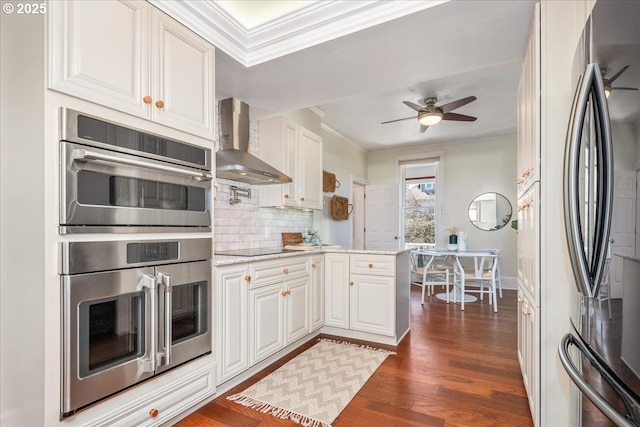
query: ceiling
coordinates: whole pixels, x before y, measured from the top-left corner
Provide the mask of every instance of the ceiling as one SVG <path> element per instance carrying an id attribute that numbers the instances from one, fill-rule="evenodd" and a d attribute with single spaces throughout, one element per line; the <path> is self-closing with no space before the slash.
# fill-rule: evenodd
<path id="1" fill-rule="evenodd" d="M 375 150 L 487 137 L 515 133 L 517 87 L 534 8 L 533 0 L 437 1 L 217 1 L 209 0 L 196 2 L 151 2 L 216 45 L 216 96 L 220 99 L 233 96 L 249 104 L 254 117 L 261 118 L 309 107 L 321 116 L 324 125 L 368 150 Z M 474 122 L 443 121 L 420 134 L 417 119 L 382 125 L 382 121 L 403 118 L 418 114 L 401 102 L 405 100 L 421 104 L 425 97 L 436 96 L 440 105 L 473 95 L 477 100 L 454 111 L 479 118 Z"/>

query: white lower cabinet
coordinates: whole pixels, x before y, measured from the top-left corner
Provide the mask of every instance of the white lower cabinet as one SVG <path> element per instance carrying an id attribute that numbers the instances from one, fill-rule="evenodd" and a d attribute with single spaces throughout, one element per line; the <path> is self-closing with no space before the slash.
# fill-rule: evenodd
<path id="1" fill-rule="evenodd" d="M 309 300 L 310 278 L 306 276 L 280 283 L 276 283 L 255 289 L 250 290 L 250 301 L 249 308 L 250 316 L 249 341 L 250 363 L 255 364 L 300 338 L 311 332 L 309 318 Z"/>
<path id="2" fill-rule="evenodd" d="M 396 256 L 390 255 L 342 254 L 325 254 L 325 325 L 355 331 L 388 336 L 395 336 L 396 304 L 396 279 L 395 274 Z"/>
<path id="3" fill-rule="evenodd" d="M 352 274 L 350 278 L 350 328 L 354 330 L 390 336 L 394 336 L 395 304 L 390 303 L 395 300 L 395 277 L 354 274 Z"/>
<path id="4" fill-rule="evenodd" d="M 310 312 L 310 318 L 311 330 L 314 331 L 322 327 L 325 322 L 325 297 L 324 292 L 325 282 L 324 255 L 320 255 L 311 257 Z"/>
<path id="5" fill-rule="evenodd" d="M 249 367 L 248 352 L 248 293 L 250 276 L 248 263 L 216 269 L 215 296 L 215 313 L 216 325 L 215 352 L 217 360 L 217 384 L 224 382 L 245 370 Z"/>
<path id="6" fill-rule="evenodd" d="M 520 284 L 518 290 L 518 357 L 521 369 L 524 384 L 527 394 L 532 415 L 536 414 L 536 403 L 539 396 L 538 383 L 537 379 L 539 376 L 539 361 L 540 359 L 536 353 L 540 347 L 539 336 L 539 322 L 537 321 L 538 309 L 534 304 L 530 295 L 524 291 L 524 287 Z"/>

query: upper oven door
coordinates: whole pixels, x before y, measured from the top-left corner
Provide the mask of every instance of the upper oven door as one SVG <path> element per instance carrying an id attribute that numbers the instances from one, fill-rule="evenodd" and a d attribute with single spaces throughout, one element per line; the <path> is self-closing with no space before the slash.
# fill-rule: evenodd
<path id="1" fill-rule="evenodd" d="M 211 223 L 210 212 L 211 174 L 200 170 L 74 143 L 61 141 L 61 201 L 60 224 L 64 226 L 152 226 L 209 227 Z"/>

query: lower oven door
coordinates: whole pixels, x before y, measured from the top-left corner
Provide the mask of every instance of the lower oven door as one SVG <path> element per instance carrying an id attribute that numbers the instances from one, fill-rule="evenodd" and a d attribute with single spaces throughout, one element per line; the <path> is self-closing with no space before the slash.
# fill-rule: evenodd
<path id="1" fill-rule="evenodd" d="M 156 372 L 161 372 L 186 362 L 194 358 L 210 352 L 212 348 L 211 319 L 211 273 L 212 269 L 210 261 L 200 261 L 162 266 L 157 267 L 159 312 L 158 361 Z"/>
<path id="2" fill-rule="evenodd" d="M 156 281 L 153 268 L 141 268 L 107 272 L 62 276 L 63 323 L 63 335 L 62 339 L 63 353 L 62 399 L 61 406 L 63 415 L 67 415 L 82 407 L 152 376 L 154 368 L 153 355 L 155 327 L 151 321 L 155 313 L 153 291 Z"/>
<path id="3" fill-rule="evenodd" d="M 210 196 L 212 175 L 205 171 L 164 162 L 62 141 L 61 146 L 61 201 L 60 224 L 64 226 L 155 226 L 210 227 Z"/>

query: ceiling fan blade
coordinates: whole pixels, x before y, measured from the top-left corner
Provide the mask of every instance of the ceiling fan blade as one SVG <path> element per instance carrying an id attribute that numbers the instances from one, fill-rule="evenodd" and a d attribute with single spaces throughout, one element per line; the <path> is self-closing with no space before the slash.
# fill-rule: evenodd
<path id="1" fill-rule="evenodd" d="M 412 119 L 416 120 L 416 116 L 414 116 L 410 117 L 404 118 L 392 120 L 381 122 L 381 124 L 386 124 L 401 121 Z"/>
<path id="2" fill-rule="evenodd" d="M 414 103 L 407 101 L 403 101 L 404 104 L 415 110 L 419 112 L 425 109 L 424 108 L 424 107 Z"/>
<path id="3" fill-rule="evenodd" d="M 453 110 L 461 107 L 467 104 L 476 100 L 477 99 L 475 96 L 471 96 L 449 103 L 438 107 L 444 112 L 442 113 L 447 113 Z"/>
<path id="4" fill-rule="evenodd" d="M 624 87 L 612 87 L 611 90 L 638 90 L 638 88 Z"/>
<path id="5" fill-rule="evenodd" d="M 430 127 L 425 125 L 420 125 L 420 133 L 423 133 Z"/>
<path id="6" fill-rule="evenodd" d="M 443 115 L 442 120 L 463 121 L 476 121 L 477 119 L 478 118 L 466 115 L 454 113 L 447 113 Z"/>
<path id="7" fill-rule="evenodd" d="M 611 83 L 619 77 L 629 66 L 630 65 L 626 65 L 619 71 L 610 78 L 609 79 L 605 79 L 610 83 Z"/>

